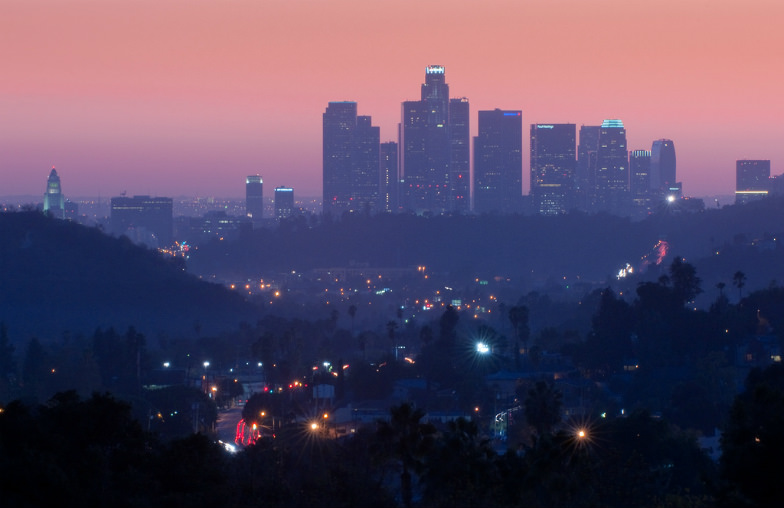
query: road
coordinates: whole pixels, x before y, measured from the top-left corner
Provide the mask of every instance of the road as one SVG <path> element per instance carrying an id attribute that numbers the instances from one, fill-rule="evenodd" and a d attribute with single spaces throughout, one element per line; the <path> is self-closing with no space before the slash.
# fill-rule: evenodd
<path id="1" fill-rule="evenodd" d="M 218 439 L 226 443 L 234 444 L 237 425 L 241 419 L 243 407 L 241 405 L 230 409 L 219 411 L 216 428 Z"/>

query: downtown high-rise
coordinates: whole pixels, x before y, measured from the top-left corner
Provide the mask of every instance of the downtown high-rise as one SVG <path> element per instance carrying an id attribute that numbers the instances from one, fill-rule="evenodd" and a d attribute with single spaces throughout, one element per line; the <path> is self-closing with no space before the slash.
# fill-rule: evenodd
<path id="1" fill-rule="evenodd" d="M 674 144 L 672 140 L 666 139 L 660 139 L 652 142 L 650 169 L 650 188 L 653 194 L 657 194 L 663 196 L 676 184 L 676 158 Z"/>
<path id="2" fill-rule="evenodd" d="M 478 134 L 474 139 L 474 211 L 478 213 L 515 213 L 521 211 L 522 195 L 522 112 L 496 109 L 491 111 L 478 111 Z"/>
<path id="3" fill-rule="evenodd" d="M 347 212 L 373 213 L 377 209 L 379 197 L 379 144 L 380 128 L 372 125 L 371 116 L 357 116 L 357 102 L 343 101 L 341 102 L 330 102 L 323 116 L 323 212 L 338 215 Z"/>
<path id="4" fill-rule="evenodd" d="M 604 120 L 600 128 L 595 167 L 592 205 L 594 209 L 613 213 L 624 214 L 628 211 L 629 199 L 629 176 L 626 131 L 622 121 L 617 119 Z"/>
<path id="5" fill-rule="evenodd" d="M 770 160 L 747 160 L 745 159 L 736 161 L 736 180 L 735 203 L 740 204 L 759 199 L 768 195 L 770 186 L 770 173 L 771 169 Z"/>
<path id="6" fill-rule="evenodd" d="M 278 220 L 287 218 L 292 216 L 295 214 L 294 193 L 293 188 L 283 186 L 275 187 L 274 196 L 274 202 L 275 216 Z"/>
<path id="7" fill-rule="evenodd" d="M 651 177 L 651 151 L 645 150 L 633 150 L 629 154 L 630 188 L 630 195 L 634 214 L 638 216 L 642 216 L 652 211 L 652 206 L 655 201 L 654 197 L 657 193 L 652 192 Z"/>
<path id="8" fill-rule="evenodd" d="M 379 155 L 380 170 L 379 175 L 379 210 L 386 212 L 397 212 L 399 209 L 399 200 L 398 193 L 399 189 L 398 144 L 395 142 L 385 142 L 380 144 Z"/>
<path id="9" fill-rule="evenodd" d="M 260 175 L 250 175 L 246 177 L 246 215 L 251 221 L 254 227 L 258 227 L 262 224 L 264 207 L 263 192 L 263 181 Z"/>
<path id="10" fill-rule="evenodd" d="M 599 142 L 599 136 L 601 128 L 599 125 L 582 125 L 579 130 L 579 138 L 577 152 L 577 163 L 575 177 L 575 204 L 578 209 L 586 210 L 591 209 L 591 201 L 593 198 L 595 186 L 596 160 Z"/>
<path id="11" fill-rule="evenodd" d="M 576 124 L 532 124 L 530 128 L 530 191 L 535 212 L 545 215 L 555 215 L 565 213 L 574 206 L 574 201 L 576 158 Z"/>
<path id="12" fill-rule="evenodd" d="M 426 67 L 425 82 L 421 87 L 420 101 L 403 101 L 401 111 L 401 122 L 399 132 L 400 160 L 400 187 L 401 208 L 419 213 L 435 214 L 467 211 L 469 200 L 469 160 L 469 103 L 466 98 L 450 100 L 444 66 L 433 65 Z"/>

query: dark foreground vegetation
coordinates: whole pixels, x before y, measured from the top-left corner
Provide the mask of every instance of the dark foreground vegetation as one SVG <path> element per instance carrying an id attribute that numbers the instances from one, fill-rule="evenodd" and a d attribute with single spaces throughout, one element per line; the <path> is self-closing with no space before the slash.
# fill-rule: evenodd
<path id="1" fill-rule="evenodd" d="M 234 455 L 201 433 L 165 442 L 147 431 L 132 417 L 129 405 L 106 394 L 81 399 L 73 392 L 62 392 L 38 407 L 13 401 L 0 412 L 0 487 L 4 506 L 210 507 L 217 506 L 301 507 L 316 506 L 498 506 L 523 507 L 596 506 L 774 506 L 780 498 L 778 487 L 784 471 L 780 458 L 784 450 L 784 366 L 752 371 L 743 394 L 736 398 L 722 442 L 723 458 L 715 465 L 697 446 L 693 437 L 644 412 L 555 429 L 555 421 L 539 410 L 534 389 L 526 403 L 526 414 L 537 428 L 529 444 L 499 455 L 482 436 L 475 423 L 461 418 L 438 428 L 423 420 L 424 412 L 404 403 L 391 409 L 390 417 L 347 438 L 335 439 L 303 426 L 284 427 L 274 439 L 264 439 Z"/>

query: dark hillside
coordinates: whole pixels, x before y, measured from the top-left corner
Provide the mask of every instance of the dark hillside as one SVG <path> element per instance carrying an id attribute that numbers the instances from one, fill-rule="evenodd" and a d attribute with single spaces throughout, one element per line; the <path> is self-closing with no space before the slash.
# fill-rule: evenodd
<path id="1" fill-rule="evenodd" d="M 184 264 L 178 259 L 163 257 L 157 252 L 134 245 L 126 238 L 112 238 L 95 229 L 68 222 L 51 219 L 35 212 L 0 214 L 0 320 L 6 323 L 13 339 L 24 339 L 34 334 L 43 340 L 58 336 L 65 331 L 73 333 L 92 333 L 96 328 L 113 326 L 121 330 L 131 326 L 146 334 L 167 333 L 181 335 L 193 335 L 196 322 L 202 333 L 215 333 L 254 316 L 252 308 L 243 299 L 219 286 L 202 281 L 184 272 Z"/>

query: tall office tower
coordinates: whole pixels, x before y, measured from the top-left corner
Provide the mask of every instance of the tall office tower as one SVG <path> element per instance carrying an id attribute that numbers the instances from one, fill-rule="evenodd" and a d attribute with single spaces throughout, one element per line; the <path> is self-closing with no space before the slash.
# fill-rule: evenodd
<path id="1" fill-rule="evenodd" d="M 470 113 L 469 102 L 467 98 L 456 98 L 449 101 L 449 123 L 451 147 L 449 174 L 450 196 L 448 210 L 459 213 L 466 213 L 470 211 L 470 125 L 469 121 Z"/>
<path id="2" fill-rule="evenodd" d="M 588 210 L 593 199 L 593 192 L 595 189 L 595 183 L 596 155 L 598 150 L 600 126 L 590 126 L 582 125 L 579 131 L 579 135 L 575 183 L 576 205 L 579 209 Z"/>
<path id="3" fill-rule="evenodd" d="M 290 217 L 294 214 L 295 209 L 294 202 L 294 195 L 293 188 L 281 186 L 275 189 L 274 196 L 274 205 L 276 218 L 280 219 Z"/>
<path id="4" fill-rule="evenodd" d="M 597 209 L 621 214 L 627 212 L 629 179 L 627 146 L 626 141 L 626 131 L 621 120 L 611 119 L 604 120 L 600 129 L 595 176 L 595 199 L 594 204 Z"/>
<path id="5" fill-rule="evenodd" d="M 530 128 L 530 182 L 534 208 L 538 213 L 546 215 L 554 215 L 565 213 L 574 206 L 575 169 L 576 165 L 576 124 L 532 124 Z"/>
<path id="6" fill-rule="evenodd" d="M 399 183 L 398 166 L 398 144 L 395 142 L 380 143 L 379 156 L 379 195 L 379 209 L 388 212 L 397 212 L 399 207 L 398 196 Z"/>
<path id="7" fill-rule="evenodd" d="M 676 158 L 673 140 L 663 139 L 653 141 L 651 152 L 651 157 L 650 180 L 651 190 L 661 196 L 667 193 L 668 189 L 676 185 Z"/>
<path id="8" fill-rule="evenodd" d="M 652 211 L 653 198 L 656 194 L 652 193 L 651 184 L 651 151 L 643 150 L 635 150 L 630 152 L 629 157 L 630 185 L 630 193 L 635 215 L 644 215 Z"/>
<path id="9" fill-rule="evenodd" d="M 501 213 L 512 213 L 520 211 L 522 198 L 522 118 L 521 111 L 509 111 L 497 109 L 491 111 L 478 111 L 478 136 L 474 137 L 474 210 L 478 213 L 496 212 Z"/>
<path id="10" fill-rule="evenodd" d="M 173 239 L 173 203 L 172 198 L 143 196 L 128 197 L 122 196 L 111 198 L 111 222 L 113 234 L 127 236 L 137 243 L 142 243 L 152 247 L 162 247 L 171 246 Z"/>
<path id="11" fill-rule="evenodd" d="M 738 160 L 736 163 L 736 183 L 735 200 L 736 204 L 746 203 L 767 196 L 770 184 L 770 160 Z"/>
<path id="12" fill-rule="evenodd" d="M 467 201 L 466 186 L 462 181 L 468 177 L 466 162 L 466 146 L 469 142 L 468 131 L 468 99 L 449 100 L 449 88 L 445 81 L 445 71 L 443 66 L 430 65 L 426 68 L 425 83 L 421 86 L 421 100 L 403 102 L 399 134 L 400 152 L 400 168 L 402 187 L 401 197 L 403 207 L 418 213 L 441 213 L 460 209 L 465 210 Z M 450 114 L 453 110 L 456 115 L 454 133 L 450 127 Z"/>
<path id="13" fill-rule="evenodd" d="M 263 217 L 264 202 L 263 201 L 263 183 L 262 178 L 258 175 L 250 175 L 246 177 L 246 214 L 251 220 L 252 224 L 256 227 L 261 224 Z"/>
<path id="14" fill-rule="evenodd" d="M 56 218 L 63 219 L 65 218 L 65 200 L 62 192 L 60 179 L 54 166 L 53 166 L 47 181 L 47 186 L 44 194 L 43 207 L 43 211 Z"/>
<path id="15" fill-rule="evenodd" d="M 357 102 L 330 102 L 323 116 L 323 210 L 339 216 L 344 212 L 374 212 L 377 204 L 379 188 L 379 127 L 372 126 L 370 116 L 357 116 Z"/>
<path id="16" fill-rule="evenodd" d="M 351 201 L 352 205 L 349 207 L 349 211 L 360 211 L 369 213 L 378 211 L 379 196 L 380 136 L 380 128 L 372 125 L 371 116 L 358 116 L 354 137 L 355 141 L 355 149 L 352 167 L 352 182 L 350 187 Z"/>

